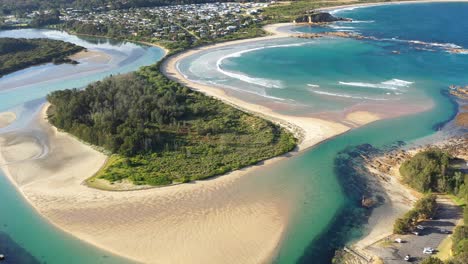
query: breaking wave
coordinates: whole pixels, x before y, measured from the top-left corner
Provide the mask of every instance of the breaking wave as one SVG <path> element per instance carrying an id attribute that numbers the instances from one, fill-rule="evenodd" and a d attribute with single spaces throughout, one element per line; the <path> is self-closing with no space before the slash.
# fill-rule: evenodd
<path id="1" fill-rule="evenodd" d="M 353 82 L 341 82 L 340 80 L 339 84 L 349 86 L 361 87 L 372 88 L 382 89 L 395 90 L 400 90 L 400 88 L 402 88 L 410 86 L 413 82 L 397 79 L 391 79 L 393 80 L 386 81 L 379 83 L 373 83 Z"/>
<path id="2" fill-rule="evenodd" d="M 388 99 L 382 98 L 376 98 L 366 97 L 356 96 L 345 94 L 334 93 L 322 91 L 317 91 L 315 90 L 311 92 L 318 94 L 329 96 L 346 98 L 353 99 L 370 100 L 383 101 Z"/>
<path id="3" fill-rule="evenodd" d="M 262 86 L 268 88 L 283 88 L 282 82 L 279 80 L 275 80 L 260 78 L 252 77 L 245 74 L 238 73 L 225 70 L 221 67 L 223 61 L 230 58 L 234 58 L 239 57 L 244 54 L 247 53 L 260 50 L 272 48 L 289 47 L 293 47 L 302 46 L 311 43 L 295 43 L 297 44 L 292 44 L 276 45 L 261 47 L 244 50 L 240 51 L 224 56 L 217 60 L 216 65 L 217 71 L 225 75 L 238 80 L 256 85 Z"/>
<path id="4" fill-rule="evenodd" d="M 317 87 L 321 87 L 319 85 L 313 84 L 307 84 L 307 86 L 316 88 Z"/>

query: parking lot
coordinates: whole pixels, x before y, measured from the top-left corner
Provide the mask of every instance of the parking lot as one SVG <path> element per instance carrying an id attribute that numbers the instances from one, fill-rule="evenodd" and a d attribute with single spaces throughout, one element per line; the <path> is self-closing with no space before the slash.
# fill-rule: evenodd
<path id="1" fill-rule="evenodd" d="M 429 247 L 436 249 L 443 240 L 452 233 L 457 222 L 462 216 L 462 212 L 461 208 L 452 204 L 450 200 L 438 198 L 437 202 L 439 206 L 435 219 L 420 223 L 420 225 L 424 227 L 424 230 L 418 230 L 419 234 L 418 236 L 414 235 L 392 236 L 385 241 L 376 244 L 369 247 L 369 250 L 381 258 L 385 264 L 402 263 L 408 263 L 403 259 L 407 255 L 411 256 L 410 262 L 417 263 L 431 254 L 424 254 L 422 249 Z M 402 243 L 397 243 L 393 241 L 397 238 L 402 238 Z M 447 230 L 449 234 L 447 234 L 442 230 Z"/>

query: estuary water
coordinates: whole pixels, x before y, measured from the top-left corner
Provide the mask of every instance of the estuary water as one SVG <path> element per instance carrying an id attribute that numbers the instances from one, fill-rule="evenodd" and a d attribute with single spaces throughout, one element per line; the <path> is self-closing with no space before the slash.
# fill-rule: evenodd
<path id="1" fill-rule="evenodd" d="M 369 111 L 391 119 L 378 121 L 329 140 L 297 156 L 262 170 L 263 177 L 243 177 L 244 185 L 256 185 L 272 191 L 275 196 L 294 200 L 290 223 L 276 257 L 275 263 L 330 263 L 334 250 L 363 236 L 368 232 L 365 215 L 369 213 L 360 207 L 361 189 L 353 180 L 355 171 L 345 166 L 355 150 L 364 145 L 383 150 L 401 144 L 411 144 L 422 138 L 443 136 L 443 132 L 438 132 L 445 123 L 453 118 L 457 107 L 447 95 L 448 85 L 467 85 L 468 55 L 451 53 L 450 49 L 468 49 L 468 21 L 462 19 L 468 12 L 468 3 L 420 3 L 416 4 L 398 4 L 336 10 L 334 15 L 352 18 L 352 22 L 340 22 L 324 27 L 301 26 L 285 29 L 304 33 L 322 31 L 350 32 L 371 38 L 363 39 L 329 37 L 313 40 L 290 38 L 269 40 L 254 43 L 222 47 L 192 55 L 179 63 L 178 68 L 188 78 L 194 81 L 217 86 L 228 94 L 247 101 L 267 106 L 278 112 L 293 115 L 322 117 L 346 124 L 345 113 L 358 110 Z"/>
<path id="2" fill-rule="evenodd" d="M 80 64 L 76 65 L 65 64 L 57 65 L 50 63 L 31 67 L 5 76 L 0 79 L 0 112 L 11 111 L 17 115 L 17 120 L 8 127 L 0 128 L 0 133 L 12 132 L 27 129 L 31 119 L 45 101 L 45 96 L 52 91 L 70 88 L 81 88 L 92 82 L 100 80 L 112 74 L 124 73 L 136 70 L 140 67 L 153 64 L 163 57 L 164 51 L 159 48 L 101 38 L 73 36 L 63 32 L 48 30 L 25 29 L 17 30 L 0 31 L 0 37 L 29 38 L 47 38 L 68 41 L 87 48 L 93 55 L 86 58 L 79 59 Z M 5 263 L 129 263 L 129 261 L 100 250 L 57 229 L 39 215 L 35 211 L 22 197 L 4 175 L 0 171 L 0 253 L 6 255 Z"/>

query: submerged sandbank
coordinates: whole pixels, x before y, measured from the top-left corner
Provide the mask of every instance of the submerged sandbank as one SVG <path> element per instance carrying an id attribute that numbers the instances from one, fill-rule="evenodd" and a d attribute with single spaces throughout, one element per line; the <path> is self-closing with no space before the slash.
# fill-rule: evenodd
<path id="1" fill-rule="evenodd" d="M 87 61 L 95 63 L 109 63 L 112 58 L 107 54 L 103 52 L 92 50 L 84 50 L 70 56 L 69 57 L 71 60 L 80 61 L 86 60 Z"/>
<path id="2" fill-rule="evenodd" d="M 4 112 L 0 113 L 0 128 L 6 127 L 12 123 L 16 120 L 16 114 L 12 112 Z"/>

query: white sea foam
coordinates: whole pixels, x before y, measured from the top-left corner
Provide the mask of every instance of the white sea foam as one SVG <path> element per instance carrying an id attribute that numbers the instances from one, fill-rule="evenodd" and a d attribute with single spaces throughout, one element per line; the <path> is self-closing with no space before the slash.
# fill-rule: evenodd
<path id="1" fill-rule="evenodd" d="M 381 39 L 384 40 L 391 41 L 408 43 L 417 45 L 426 46 L 437 47 L 445 49 L 460 49 L 464 47 L 462 47 L 453 43 L 446 43 L 430 42 L 426 42 L 418 40 L 410 40 L 400 39 L 393 37 L 394 38 L 386 39 Z"/>
<path id="2" fill-rule="evenodd" d="M 245 74 L 238 73 L 232 72 L 222 69 L 221 65 L 223 61 L 229 58 L 233 58 L 238 57 L 246 53 L 270 48 L 293 47 L 302 46 L 311 43 L 309 42 L 303 42 L 305 43 L 300 43 L 279 45 L 275 45 L 260 47 L 244 50 L 243 50 L 226 55 L 217 60 L 216 65 L 218 72 L 230 77 L 236 79 L 249 83 L 262 86 L 268 88 L 283 88 L 282 82 L 279 80 L 275 80 L 260 78 L 252 77 Z"/>
<path id="3" fill-rule="evenodd" d="M 307 86 L 316 88 L 317 87 L 321 87 L 319 85 L 313 84 L 307 84 Z"/>
<path id="4" fill-rule="evenodd" d="M 244 92 L 256 95 L 262 97 L 276 100 L 281 101 L 285 101 L 288 99 L 276 97 L 275 96 L 267 95 L 266 92 L 261 93 L 255 91 L 242 89 L 227 85 L 222 85 L 216 82 L 212 81 L 206 81 L 209 83 L 215 86 L 220 86 L 224 88 L 233 90 L 241 92 Z M 294 100 L 289 100 L 292 101 Z M 201 83 L 200 81 L 199 83 Z"/>
<path id="5" fill-rule="evenodd" d="M 330 28 L 337 29 L 355 29 L 355 27 L 349 26 L 345 26 L 333 25 L 329 25 Z"/>
<path id="6" fill-rule="evenodd" d="M 409 85 L 413 84 L 413 82 L 397 79 L 393 79 L 388 81 L 382 82 L 382 84 L 394 86 L 404 87 L 408 87 Z"/>
<path id="7" fill-rule="evenodd" d="M 373 23 L 376 21 L 372 20 L 354 20 L 350 21 L 342 22 L 343 23 Z"/>
<path id="8" fill-rule="evenodd" d="M 382 98 L 375 98 L 360 96 L 355 96 L 347 94 L 334 93 L 323 91 L 319 91 L 315 90 L 311 92 L 318 94 L 335 97 L 339 97 L 352 99 L 369 100 L 383 101 L 388 99 Z"/>
<path id="9" fill-rule="evenodd" d="M 391 79 L 393 80 L 386 81 L 379 83 L 374 83 L 354 82 L 341 82 L 340 80 L 339 84 L 349 86 L 361 87 L 372 88 L 382 89 L 395 90 L 400 90 L 400 88 L 407 87 L 413 83 L 408 81 L 396 79 Z"/>

